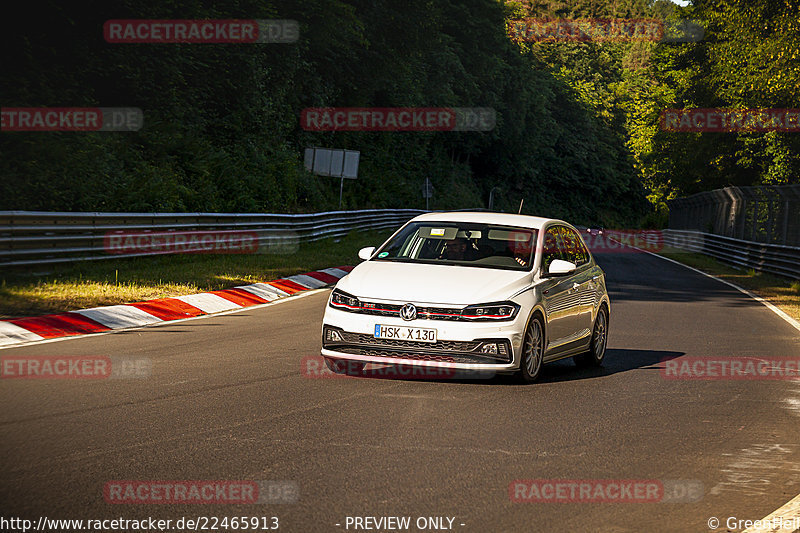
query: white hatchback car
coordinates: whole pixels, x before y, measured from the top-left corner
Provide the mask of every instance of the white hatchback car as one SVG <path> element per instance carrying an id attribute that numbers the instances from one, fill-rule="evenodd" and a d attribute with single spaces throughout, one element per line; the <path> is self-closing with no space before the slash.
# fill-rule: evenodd
<path id="1" fill-rule="evenodd" d="M 610 310 L 604 275 L 585 245 L 577 229 L 563 221 L 529 216 L 480 212 L 447 212 L 420 215 L 407 223 L 378 248 L 363 248 L 358 255 L 364 261 L 338 282 L 330 296 L 323 320 L 321 352 L 329 368 L 337 372 L 360 370 L 368 363 L 414 365 L 496 373 L 517 373 L 525 383 L 536 380 L 544 363 L 574 356 L 577 365 L 601 365 L 605 354 Z"/>

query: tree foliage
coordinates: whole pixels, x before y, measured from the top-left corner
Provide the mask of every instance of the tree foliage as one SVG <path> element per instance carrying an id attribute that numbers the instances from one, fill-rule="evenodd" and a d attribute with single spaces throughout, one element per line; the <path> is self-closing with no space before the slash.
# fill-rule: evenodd
<path id="1" fill-rule="evenodd" d="M 798 0 L 697 0 L 695 6 L 680 9 L 665 0 L 532 0 L 521 2 L 490 0 L 218 0 L 89 0 L 78 7 L 56 2 L 27 2 L 3 19 L 2 107 L 140 107 L 146 124 L 139 132 L 51 133 L 0 133 L 0 209 L 112 211 L 314 211 L 337 208 L 339 181 L 309 174 L 301 166 L 304 147 L 317 146 L 361 150 L 360 179 L 345 183 L 344 208 L 424 207 L 420 188 L 427 177 L 436 187 L 432 208 L 483 207 L 496 186 L 496 206 L 513 211 L 524 197 L 526 212 L 590 223 L 631 224 L 649 210 L 646 195 L 656 206 L 668 197 L 727 184 L 784 183 L 798 178 L 796 134 L 690 134 L 659 131 L 658 114 L 665 107 L 757 106 L 788 107 L 798 102 Z M 507 21 L 527 17 L 695 17 L 707 23 L 705 39 L 698 43 L 519 43 L 508 37 Z M 300 40 L 292 44 L 110 44 L 103 39 L 102 24 L 108 19 L 197 19 L 293 19 L 300 22 Z M 490 132 L 311 132 L 301 129 L 298 116 L 305 107 L 491 107 L 497 111 L 497 126 Z"/>

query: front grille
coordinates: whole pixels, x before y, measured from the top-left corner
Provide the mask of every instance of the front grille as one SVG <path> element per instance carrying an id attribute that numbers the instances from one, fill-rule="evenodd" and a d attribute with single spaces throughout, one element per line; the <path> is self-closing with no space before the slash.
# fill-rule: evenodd
<path id="1" fill-rule="evenodd" d="M 448 362 L 450 363 L 457 362 L 453 357 L 442 355 L 417 353 L 397 351 L 388 351 L 360 348 L 356 348 L 351 351 L 346 349 L 342 351 L 363 355 L 381 357 L 390 357 L 415 360 L 419 360 L 441 362 Z"/>
<path id="2" fill-rule="evenodd" d="M 401 305 L 366 302 L 363 301 L 359 312 L 365 314 L 379 316 L 398 316 L 401 307 Z"/>
<path id="3" fill-rule="evenodd" d="M 334 348 L 339 352 L 356 355 L 391 358 L 406 359 L 413 361 L 426 361 L 450 363 L 483 364 L 504 364 L 510 361 L 500 361 L 492 357 L 477 353 L 467 354 L 460 353 L 442 354 L 403 351 L 401 350 L 383 350 L 364 347 L 346 346 Z"/>
<path id="4" fill-rule="evenodd" d="M 479 348 L 481 341 L 444 341 L 440 340 L 435 343 L 424 343 L 394 339 L 378 339 L 371 335 L 346 332 L 342 332 L 344 342 L 365 345 L 390 346 L 394 347 L 419 348 L 424 348 L 428 346 L 436 350 L 469 352 Z"/>
<path id="5" fill-rule="evenodd" d="M 418 308 L 417 315 L 421 318 L 433 320 L 453 320 L 455 321 L 462 320 L 460 309 L 425 307 L 423 308 Z"/>
<path id="6" fill-rule="evenodd" d="M 457 321 L 463 319 L 460 315 L 462 309 L 458 308 L 426 307 L 421 307 L 417 306 L 417 319 L 442 320 L 452 320 Z M 368 302 L 362 302 L 360 307 L 358 313 L 376 316 L 390 316 L 394 317 L 398 316 L 402 305 Z"/>
<path id="7" fill-rule="evenodd" d="M 323 333 L 323 347 L 349 354 L 383 357 L 446 362 L 502 364 L 511 362 L 511 346 L 507 339 L 482 339 L 467 341 L 440 340 L 434 343 L 427 343 L 395 339 L 379 339 L 369 334 L 348 332 L 338 328 L 325 325 Z M 498 354 L 482 353 L 482 347 L 488 343 L 498 344 Z"/>

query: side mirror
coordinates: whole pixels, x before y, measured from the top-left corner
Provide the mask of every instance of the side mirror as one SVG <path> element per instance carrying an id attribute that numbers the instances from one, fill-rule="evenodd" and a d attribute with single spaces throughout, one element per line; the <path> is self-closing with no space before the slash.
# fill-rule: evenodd
<path id="1" fill-rule="evenodd" d="M 375 250 L 375 247 L 366 247 L 359 250 L 358 255 L 359 258 L 365 261 L 370 259 L 370 258 L 373 254 Z"/>
<path id="2" fill-rule="evenodd" d="M 558 259 L 554 259 L 551 263 L 548 270 L 548 274 L 552 276 L 562 276 L 567 275 L 575 271 L 577 267 L 574 263 Z"/>

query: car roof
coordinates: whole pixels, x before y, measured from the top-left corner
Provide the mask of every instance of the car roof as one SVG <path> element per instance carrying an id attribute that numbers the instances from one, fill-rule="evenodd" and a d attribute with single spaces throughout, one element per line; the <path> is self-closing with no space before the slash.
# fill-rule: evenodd
<path id="1" fill-rule="evenodd" d="M 565 223 L 560 220 L 533 216 L 490 212 L 479 212 L 457 211 L 455 212 L 445 212 L 425 213 L 414 218 L 413 221 L 430 222 L 465 222 L 484 223 L 528 228 L 533 229 L 540 229 L 548 223 L 553 222 Z"/>

